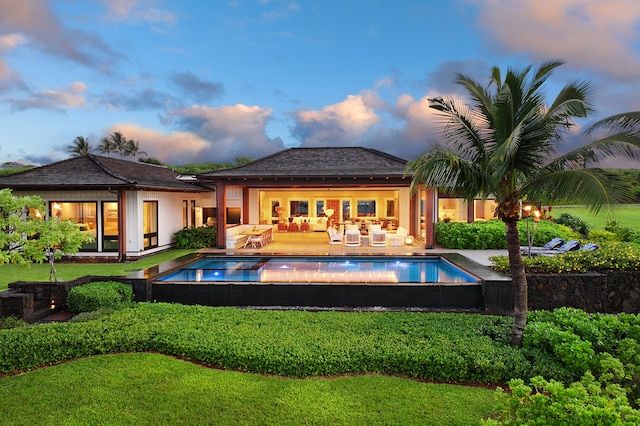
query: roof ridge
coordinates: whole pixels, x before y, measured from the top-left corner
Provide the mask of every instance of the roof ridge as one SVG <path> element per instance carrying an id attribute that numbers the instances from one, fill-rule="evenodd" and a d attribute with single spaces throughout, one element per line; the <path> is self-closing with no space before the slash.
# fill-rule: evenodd
<path id="1" fill-rule="evenodd" d="M 108 167 L 101 161 L 100 162 L 100 157 L 93 154 L 86 154 L 90 159 L 104 171 L 110 175 L 116 178 L 124 181 L 130 184 L 138 183 L 136 181 L 125 177 L 120 175 L 116 173 Z M 109 156 L 104 158 L 110 158 Z"/>

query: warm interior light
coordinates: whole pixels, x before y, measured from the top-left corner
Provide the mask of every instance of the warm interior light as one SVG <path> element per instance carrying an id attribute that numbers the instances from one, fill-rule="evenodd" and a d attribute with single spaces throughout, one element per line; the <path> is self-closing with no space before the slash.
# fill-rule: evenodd
<path id="1" fill-rule="evenodd" d="M 540 217 L 541 215 L 540 211 L 536 210 L 535 209 L 534 214 L 535 218 L 534 219 L 535 222 L 539 222 L 540 221 Z"/>

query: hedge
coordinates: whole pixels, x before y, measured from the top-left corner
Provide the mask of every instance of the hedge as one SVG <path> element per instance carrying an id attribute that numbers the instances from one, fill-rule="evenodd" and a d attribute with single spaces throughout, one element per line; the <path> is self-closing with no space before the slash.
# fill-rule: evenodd
<path id="1" fill-rule="evenodd" d="M 98 281 L 75 287 L 70 290 L 67 296 L 67 309 L 71 312 L 75 313 L 95 311 L 102 308 L 115 307 L 124 303 L 133 301 L 133 291 L 131 286 L 115 281 Z"/>

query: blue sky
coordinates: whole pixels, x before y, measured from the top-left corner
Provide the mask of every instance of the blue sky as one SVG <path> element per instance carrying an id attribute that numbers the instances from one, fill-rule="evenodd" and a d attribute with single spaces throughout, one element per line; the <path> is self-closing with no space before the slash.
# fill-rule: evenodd
<path id="1" fill-rule="evenodd" d="M 588 121 L 580 122 L 567 144 L 587 142 L 578 135 L 590 121 L 623 111 L 640 110 L 640 3 L 636 0 L 456 0 L 445 1 L 321 0 L 254 0 L 202 1 L 142 0 L 0 0 L 0 160 L 44 164 L 69 157 L 67 148 L 76 136 L 86 136 L 94 147 L 115 130 L 139 142 L 142 151 L 172 165 L 209 161 L 230 162 L 239 156 L 260 157 L 293 146 L 365 146 L 410 159 L 422 153 L 437 133 L 433 112 L 428 109 L 428 97 L 464 95 L 452 82 L 458 72 L 486 82 L 491 66 L 518 67 L 554 59 L 566 61 L 547 86 L 550 100 L 562 84 L 584 77 L 593 82 L 597 113 Z M 604 166 L 625 167 L 633 163 L 617 162 Z"/>

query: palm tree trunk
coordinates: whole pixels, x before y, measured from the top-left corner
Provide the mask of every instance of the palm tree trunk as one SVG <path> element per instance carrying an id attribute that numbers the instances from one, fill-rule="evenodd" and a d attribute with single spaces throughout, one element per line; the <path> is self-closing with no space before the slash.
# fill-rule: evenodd
<path id="1" fill-rule="evenodd" d="M 528 292 L 526 276 L 522 256 L 520 249 L 520 241 L 517 220 L 512 220 L 506 221 L 506 227 L 507 245 L 514 292 L 514 321 L 511 338 L 511 345 L 516 346 L 522 346 L 522 342 L 523 336 L 526 326 L 528 307 Z"/>

